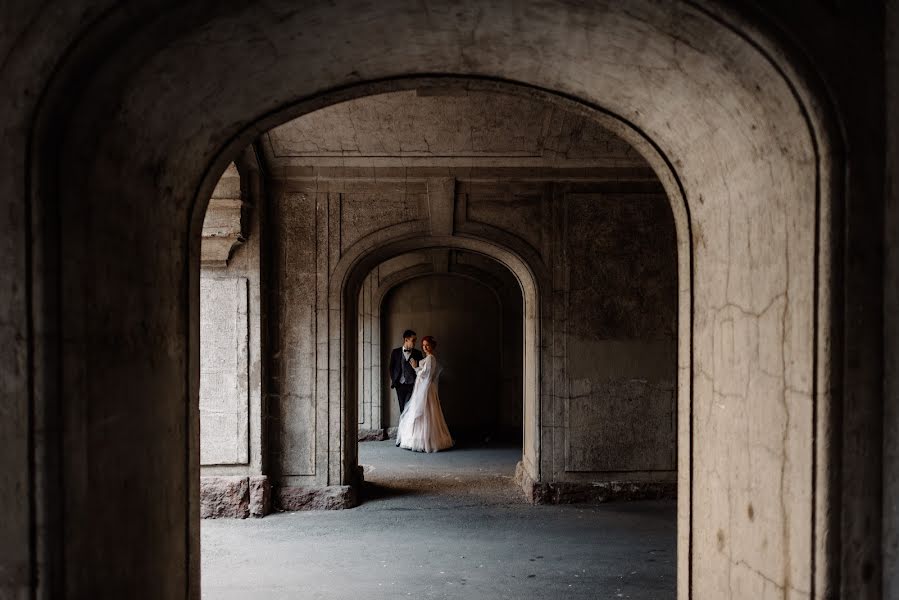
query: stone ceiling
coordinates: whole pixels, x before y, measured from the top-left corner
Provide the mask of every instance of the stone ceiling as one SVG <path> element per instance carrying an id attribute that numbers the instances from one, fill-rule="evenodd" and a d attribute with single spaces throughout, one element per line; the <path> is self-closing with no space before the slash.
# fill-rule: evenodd
<path id="1" fill-rule="evenodd" d="M 629 144 L 598 124 L 537 99 L 486 91 L 420 89 L 374 95 L 333 105 L 286 123 L 264 134 L 262 144 L 265 161 L 272 167 L 309 166 L 377 167 L 388 166 L 648 167 L 647 163 Z"/>

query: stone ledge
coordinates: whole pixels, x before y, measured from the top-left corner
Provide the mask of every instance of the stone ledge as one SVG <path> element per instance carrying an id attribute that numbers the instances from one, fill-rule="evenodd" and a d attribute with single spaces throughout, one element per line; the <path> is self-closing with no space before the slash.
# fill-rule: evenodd
<path id="1" fill-rule="evenodd" d="M 278 487 L 275 496 L 277 511 L 331 510 L 338 510 L 352 508 L 358 505 L 358 499 L 357 486 L 344 486 L 308 487 Z"/>
<path id="2" fill-rule="evenodd" d="M 200 484 L 201 518 L 246 518 L 250 516 L 261 517 L 271 512 L 271 500 L 270 485 L 266 476 L 202 476 Z"/>
<path id="3" fill-rule="evenodd" d="M 533 480 L 520 463 L 516 466 L 515 481 L 521 488 L 528 502 L 536 504 L 599 503 L 606 502 L 669 499 L 676 499 L 677 491 L 677 482 L 646 482 L 624 481 L 598 482 L 554 482 L 540 483 Z"/>

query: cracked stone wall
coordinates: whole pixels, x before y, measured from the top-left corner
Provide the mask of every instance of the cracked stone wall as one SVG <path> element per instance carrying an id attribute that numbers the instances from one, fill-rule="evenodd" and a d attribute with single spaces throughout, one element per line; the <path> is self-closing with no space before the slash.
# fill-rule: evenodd
<path id="1" fill-rule="evenodd" d="M 662 472 L 672 481 L 676 470 L 676 430 L 677 408 L 676 369 L 676 316 L 677 294 L 675 230 L 666 196 L 592 192 L 576 188 L 563 192 L 564 234 L 563 253 L 557 261 L 559 285 L 554 293 L 564 319 L 564 359 L 558 363 L 563 373 L 547 374 L 560 380 L 565 424 L 565 470 L 569 472 L 644 472 L 646 477 L 660 478 Z"/>

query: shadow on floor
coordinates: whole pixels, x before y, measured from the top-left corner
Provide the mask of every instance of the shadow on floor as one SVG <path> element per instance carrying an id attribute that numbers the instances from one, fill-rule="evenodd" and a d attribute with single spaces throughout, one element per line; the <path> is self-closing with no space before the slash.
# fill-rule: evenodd
<path id="1" fill-rule="evenodd" d="M 390 506 L 400 508 L 412 502 L 419 502 L 422 497 L 429 497 L 431 504 L 462 504 L 479 503 L 496 504 L 521 503 L 523 495 L 513 482 L 515 466 L 521 457 L 521 446 L 505 444 L 461 443 L 452 449 L 435 453 L 420 453 L 397 448 L 393 440 L 363 443 L 359 445 L 359 461 L 364 473 L 364 483 L 360 496 L 361 504 L 389 502 Z"/>
<path id="2" fill-rule="evenodd" d="M 406 496 L 414 496 L 420 494 L 420 490 L 413 487 L 393 485 L 374 482 L 369 481 L 365 481 L 362 488 L 360 498 L 362 502 L 395 498 Z"/>

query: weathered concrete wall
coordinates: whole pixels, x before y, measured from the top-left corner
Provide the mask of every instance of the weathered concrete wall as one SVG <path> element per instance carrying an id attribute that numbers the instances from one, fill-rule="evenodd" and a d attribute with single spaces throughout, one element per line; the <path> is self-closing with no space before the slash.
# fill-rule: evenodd
<path id="1" fill-rule="evenodd" d="M 201 346 L 200 373 L 201 465 L 226 465 L 247 464 L 249 459 L 250 359 L 249 293 L 247 277 L 237 276 L 223 277 L 205 273 L 201 280 L 200 299 L 200 340 Z"/>
<path id="2" fill-rule="evenodd" d="M 326 447 L 316 443 L 316 432 L 327 431 L 327 409 L 318 404 L 317 324 L 321 321 L 317 303 L 322 283 L 327 277 L 328 256 L 333 239 L 328 236 L 328 220 L 323 221 L 325 231 L 319 236 L 316 226 L 320 215 L 327 215 L 328 203 L 327 193 L 320 198 L 313 194 L 290 191 L 275 191 L 271 199 L 272 247 L 268 303 L 271 307 L 269 337 L 271 346 L 269 391 L 267 401 L 270 425 L 268 446 L 272 472 L 281 482 L 297 484 L 297 480 L 313 480 L 317 471 L 325 477 L 318 482 L 327 485 L 327 460 Z M 325 243 L 320 251 L 319 242 Z"/>
<path id="3" fill-rule="evenodd" d="M 884 423 L 883 439 L 884 447 L 883 480 L 883 597 L 891 600 L 899 597 L 899 392 L 899 0 L 887 0 L 886 5 L 885 33 L 886 79 L 886 131 L 886 182 L 884 232 L 885 249 L 884 258 Z"/>
<path id="4" fill-rule="evenodd" d="M 563 278 L 554 297 L 564 317 L 564 360 L 558 363 L 560 372 L 546 374 L 560 381 L 563 420 L 567 423 L 563 463 L 567 472 L 608 472 L 620 480 L 625 471 L 667 472 L 672 482 L 676 468 L 676 418 L 677 414 L 676 365 L 677 268 L 675 231 L 668 199 L 661 195 L 591 193 L 584 188 L 562 191 L 563 236 L 562 254 L 555 259 Z"/>
<path id="5" fill-rule="evenodd" d="M 330 413 L 329 402 L 340 383 L 331 383 L 330 353 L 340 350 L 340 331 L 331 329 L 328 291 L 334 268 L 346 250 L 363 237 L 398 223 L 407 226 L 420 224 L 427 209 L 426 181 L 420 180 L 409 185 L 388 181 L 375 184 L 351 179 L 327 180 L 278 178 L 273 180 L 271 278 L 270 295 L 271 382 L 269 400 L 271 426 L 269 448 L 273 473 L 281 487 L 325 486 L 339 483 L 330 479 L 335 455 L 328 455 L 329 436 L 339 432 L 329 427 L 329 421 L 341 417 Z"/>
<path id="6" fill-rule="evenodd" d="M 487 236 L 493 228 L 525 241 L 553 271 L 552 294 L 543 298 L 551 312 L 543 326 L 553 348 L 543 358 L 541 405 L 548 430 L 544 434 L 542 450 L 544 481 L 588 481 L 629 478 L 673 480 L 675 470 L 676 426 L 676 351 L 677 275 L 675 230 L 668 199 L 657 191 L 653 196 L 641 192 L 652 189 L 652 182 L 615 185 L 609 182 L 544 182 L 477 180 L 459 184 L 459 229 Z"/>

